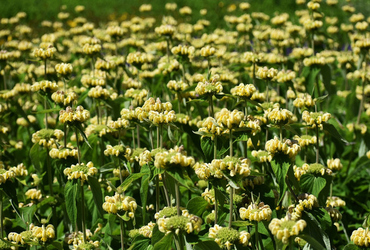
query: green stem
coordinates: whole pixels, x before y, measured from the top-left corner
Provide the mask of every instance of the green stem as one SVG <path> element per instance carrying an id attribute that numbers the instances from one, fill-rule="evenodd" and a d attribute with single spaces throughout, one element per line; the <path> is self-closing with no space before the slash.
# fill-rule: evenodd
<path id="1" fill-rule="evenodd" d="M 180 250 L 184 250 L 184 244 L 185 246 L 184 241 L 184 237 L 180 231 L 179 236 L 178 234 L 176 238 L 175 236 L 176 241 L 178 241 L 178 244 L 177 249 Z"/>
<path id="2" fill-rule="evenodd" d="M 211 59 L 207 58 L 208 68 L 207 77 L 208 81 L 210 77 L 210 60 Z"/>
<path id="3" fill-rule="evenodd" d="M 181 99 L 179 91 L 177 94 L 178 104 L 178 113 L 181 113 Z"/>
<path id="4" fill-rule="evenodd" d="M 45 59 L 44 62 L 44 77 L 46 81 L 47 79 L 47 59 Z"/>
<path id="5" fill-rule="evenodd" d="M 48 120 L 47 113 L 45 113 L 45 128 L 48 129 Z M 47 100 L 45 96 L 44 103 L 44 109 L 47 109 Z"/>
<path id="6" fill-rule="evenodd" d="M 77 128 L 75 128 L 76 141 L 78 154 L 77 153 L 78 157 L 78 164 L 81 164 L 81 154 L 79 144 L 79 138 Z"/>
<path id="7" fill-rule="evenodd" d="M 359 125 L 361 116 L 363 110 L 365 95 L 365 90 L 364 92 L 365 86 L 366 76 L 366 70 L 365 72 L 365 79 L 363 80 L 362 81 L 362 92 L 361 96 L 362 96 L 360 103 L 359 110 L 357 118 L 356 125 Z"/>
<path id="8" fill-rule="evenodd" d="M 258 225 L 258 221 L 256 221 L 254 222 L 255 226 L 255 245 L 256 249 L 257 249 L 261 248 L 259 246 L 259 238 Z"/>
<path id="9" fill-rule="evenodd" d="M 212 98 L 212 95 L 210 95 L 208 99 L 209 101 L 209 115 L 210 117 L 214 117 L 214 110 Z"/>
<path id="10" fill-rule="evenodd" d="M 230 205 L 229 213 L 230 219 L 229 217 L 229 222 L 228 226 L 230 230 L 232 222 L 233 214 L 233 204 L 234 188 L 232 187 L 230 187 L 230 200 L 229 207 Z"/>
<path id="11" fill-rule="evenodd" d="M 179 186 L 177 182 L 175 182 L 175 186 L 176 198 L 176 204 L 177 212 L 177 216 L 180 216 L 181 215 L 180 204 L 180 199 L 179 190 Z"/>
<path id="12" fill-rule="evenodd" d="M 153 150 L 154 149 L 153 134 L 152 128 L 150 126 L 149 131 L 149 136 L 151 148 Z"/>
<path id="13" fill-rule="evenodd" d="M 119 166 L 119 174 L 120 182 L 122 185 L 123 180 L 122 171 L 122 167 L 120 158 L 118 158 Z"/>
<path id="14" fill-rule="evenodd" d="M 158 214 L 159 210 L 159 205 L 160 207 L 159 200 L 159 191 L 160 193 L 159 188 L 159 175 L 157 175 L 156 178 L 156 211 Z"/>
<path id="15" fill-rule="evenodd" d="M 214 139 L 214 152 L 213 159 L 217 159 L 217 136 L 215 136 Z"/>
<path id="16" fill-rule="evenodd" d="M 253 62 L 253 85 L 257 84 L 256 83 L 256 64 L 257 63 Z"/>
<path id="17" fill-rule="evenodd" d="M 290 237 L 289 238 L 289 243 L 288 244 L 289 250 L 294 250 L 294 237 L 292 236 Z"/>
<path id="18" fill-rule="evenodd" d="M 81 211 L 82 223 L 83 239 L 83 243 L 86 243 L 87 235 L 86 237 L 86 232 L 85 215 L 85 207 L 84 200 L 85 202 L 84 193 L 84 187 L 82 182 L 81 189 Z"/>
<path id="19" fill-rule="evenodd" d="M 47 153 L 46 160 L 47 170 L 49 190 L 51 197 L 54 197 L 53 186 L 53 181 L 52 170 L 50 162 L 49 149 L 47 149 Z M 58 227 L 56 217 L 57 215 L 56 208 L 54 204 L 51 205 L 52 207 L 53 223 L 54 227 Z"/>
<path id="20" fill-rule="evenodd" d="M 169 38 L 166 39 L 167 45 L 166 49 L 167 55 L 167 62 L 169 65 L 170 61 L 170 47 L 169 49 L 170 46 L 169 41 L 170 43 Z"/>
<path id="21" fill-rule="evenodd" d="M 5 66 L 3 70 L 4 70 L 3 76 L 4 86 L 4 90 L 8 89 L 7 88 L 6 73 L 6 68 Z"/>
<path id="22" fill-rule="evenodd" d="M 160 148 L 160 139 L 161 141 L 160 136 L 161 138 L 160 131 L 160 127 L 158 124 L 157 129 L 157 148 Z"/>
<path id="23" fill-rule="evenodd" d="M 164 191 L 167 204 L 168 207 L 172 207 L 172 203 L 170 201 L 168 193 L 166 186 L 166 180 L 165 182 L 166 177 L 166 173 L 164 172 L 162 176 L 163 186 Z"/>
<path id="24" fill-rule="evenodd" d="M 215 201 L 214 205 L 215 217 L 214 224 L 217 224 L 218 214 L 218 201 L 216 195 L 215 196 Z"/>
<path id="25" fill-rule="evenodd" d="M 53 181 L 52 172 L 49 155 L 49 149 L 47 149 L 47 155 L 46 160 L 48 179 L 50 195 L 53 196 L 54 196 L 53 189 Z"/>
<path id="26" fill-rule="evenodd" d="M 64 141 L 64 148 L 66 148 L 67 144 L 67 125 L 68 124 L 64 123 L 64 139 L 63 137 Z"/>
<path id="27" fill-rule="evenodd" d="M 136 147 L 135 142 L 135 132 L 133 128 L 132 130 L 132 137 L 133 149 L 137 148 Z"/>
<path id="28" fill-rule="evenodd" d="M 280 141 L 283 142 L 282 130 L 282 126 L 280 126 Z"/>
<path id="29" fill-rule="evenodd" d="M 124 250 L 124 226 L 123 221 L 120 217 L 119 219 L 120 223 L 120 233 L 121 245 L 121 249 Z"/>
<path id="30" fill-rule="evenodd" d="M 312 32 L 311 41 L 311 46 L 313 51 L 313 55 L 315 55 L 315 51 L 314 36 L 314 32 Z"/>
<path id="31" fill-rule="evenodd" d="M 95 108 L 97 116 L 97 123 L 100 124 L 100 113 L 99 108 L 98 101 L 96 101 L 96 108 Z"/>
<path id="32" fill-rule="evenodd" d="M 317 139 L 316 146 L 316 163 L 319 163 L 319 129 L 317 125 L 316 126 L 316 135 Z"/>
<path id="33" fill-rule="evenodd" d="M 230 151 L 229 155 L 230 153 L 230 157 L 233 157 L 233 146 L 232 133 L 232 129 L 230 129 L 229 141 Z"/>
<path id="34" fill-rule="evenodd" d="M 140 148 L 140 132 L 139 125 L 136 126 L 136 130 L 137 142 L 138 148 Z"/>
<path id="35" fill-rule="evenodd" d="M 161 124 L 159 125 L 160 129 L 160 148 L 163 148 L 163 124 Z"/>
<path id="36" fill-rule="evenodd" d="M 3 226 L 3 193 L 4 192 L 0 191 L 0 236 L 2 240 L 4 236 L 3 231 L 4 231 Z"/>

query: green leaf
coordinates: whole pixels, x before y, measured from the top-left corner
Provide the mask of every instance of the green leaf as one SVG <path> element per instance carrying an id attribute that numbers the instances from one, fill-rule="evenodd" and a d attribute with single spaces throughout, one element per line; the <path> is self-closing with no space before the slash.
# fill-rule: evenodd
<path id="1" fill-rule="evenodd" d="M 160 231 L 159 232 L 158 225 L 159 224 L 155 224 L 155 225 L 152 232 L 151 244 L 153 245 L 159 241 L 163 238 L 165 234 Z"/>
<path id="2" fill-rule="evenodd" d="M 190 184 L 188 175 L 185 173 L 181 167 L 172 167 L 166 170 L 166 178 L 171 177 L 172 177 L 177 184 L 185 187 L 189 189 L 193 188 L 192 187 L 192 184 Z"/>
<path id="3" fill-rule="evenodd" d="M 321 66 L 321 74 L 326 91 L 330 94 L 335 94 L 336 92 L 336 88 L 331 83 L 331 76 L 332 74 L 330 66 L 327 64 Z"/>
<path id="4" fill-rule="evenodd" d="M 277 183 L 279 184 L 280 196 L 278 203 L 280 203 L 280 202 L 284 196 L 284 194 L 287 189 L 287 185 L 285 179 L 286 175 L 287 176 L 290 166 L 291 165 L 287 162 L 280 163 L 274 160 L 271 162 L 271 166 L 276 178 Z"/>
<path id="5" fill-rule="evenodd" d="M 103 201 L 103 197 L 101 187 L 99 182 L 95 177 L 89 176 L 88 177 L 88 182 L 89 184 L 93 195 L 93 199 L 96 206 L 101 216 L 103 216 L 104 212 L 102 207 Z"/>
<path id="6" fill-rule="evenodd" d="M 140 192 L 141 195 L 140 196 L 142 204 L 143 209 L 142 214 L 144 223 L 145 221 L 146 215 L 146 211 L 147 199 L 149 191 L 150 172 L 150 169 L 148 165 L 143 165 L 140 172 L 146 174 L 142 177 L 141 181 Z"/>
<path id="7" fill-rule="evenodd" d="M 239 227 L 244 227 L 254 225 L 254 224 L 247 221 L 232 221 L 232 226 Z"/>
<path id="8" fill-rule="evenodd" d="M 214 142 L 210 137 L 206 137 L 201 139 L 201 147 L 205 157 L 205 160 L 208 162 L 212 161 L 214 154 Z"/>
<path id="9" fill-rule="evenodd" d="M 337 138 L 346 143 L 348 143 L 339 133 L 336 128 L 332 124 L 328 123 L 322 123 L 324 131 L 328 132 L 332 137 Z"/>
<path id="10" fill-rule="evenodd" d="M 342 249 L 345 250 L 358 250 L 363 249 L 354 244 L 348 244 Z"/>
<path id="11" fill-rule="evenodd" d="M 141 235 L 138 235 L 133 241 L 132 245 L 130 246 L 129 250 L 146 250 L 150 244 L 150 239 L 145 237 Z"/>
<path id="12" fill-rule="evenodd" d="M 171 250 L 172 248 L 173 238 L 173 234 L 172 232 L 166 235 L 159 241 L 154 245 L 154 249 L 152 250 Z"/>
<path id="13" fill-rule="evenodd" d="M 320 193 L 324 188 L 326 186 L 326 182 L 325 178 L 321 177 L 317 177 L 311 174 L 305 174 L 301 177 L 300 182 L 300 184 L 303 191 L 306 192 L 310 193 L 317 197 L 318 197 Z"/>
<path id="14" fill-rule="evenodd" d="M 194 246 L 194 250 L 216 250 L 220 249 L 220 248 L 216 242 L 212 240 L 213 241 L 206 240 L 208 241 L 201 241 L 197 244 Z"/>
<path id="15" fill-rule="evenodd" d="M 203 213 L 207 208 L 210 204 L 202 197 L 198 196 L 199 197 L 195 197 L 188 201 L 187 206 L 186 206 L 190 213 L 197 215 L 197 216 L 201 217 Z"/>
<path id="16" fill-rule="evenodd" d="M 331 249 L 330 239 L 329 238 L 327 234 L 323 229 L 323 226 L 328 226 L 324 224 L 332 223 L 331 222 L 330 216 L 328 217 L 325 215 L 329 215 L 328 214 L 325 209 L 321 208 L 314 208 L 312 212 L 312 213 L 305 211 L 303 211 L 302 218 L 306 221 L 307 225 L 303 232 L 303 234 L 305 234 L 309 235 L 315 239 L 322 245 L 324 245 L 326 249 Z M 330 222 L 328 220 L 329 218 Z M 321 224 L 323 223 L 324 225 Z"/>
<path id="17" fill-rule="evenodd" d="M 86 91 L 82 93 L 83 94 L 79 96 L 77 105 L 75 106 L 78 106 L 82 104 L 88 95 L 89 89 L 87 90 Z"/>
<path id="18" fill-rule="evenodd" d="M 40 146 L 39 143 L 36 143 L 31 147 L 30 154 L 31 161 L 37 171 L 38 172 L 40 173 L 41 172 L 40 163 L 40 155 L 39 150 Z"/>
<path id="19" fill-rule="evenodd" d="M 42 114 L 56 112 L 58 112 L 62 109 L 60 108 L 54 108 L 52 109 L 46 109 L 35 112 L 35 114 Z"/>
<path id="20" fill-rule="evenodd" d="M 168 126 L 167 133 L 168 131 L 168 137 L 171 142 L 177 142 L 177 140 L 174 136 L 171 130 L 171 126 Z"/>
<path id="21" fill-rule="evenodd" d="M 123 182 L 119 187 L 122 191 L 126 191 L 129 187 L 134 181 L 139 179 L 143 176 L 147 174 L 145 173 L 134 173 L 130 175 L 123 181 Z"/>
<path id="22" fill-rule="evenodd" d="M 247 134 L 242 134 L 236 138 L 236 141 L 248 141 L 249 135 Z"/>
<path id="23" fill-rule="evenodd" d="M 63 249 L 63 246 L 61 242 L 54 241 L 54 242 L 51 243 L 51 245 L 55 248 L 50 248 L 51 249 Z M 49 246 L 48 248 L 49 250 Z"/>
<path id="24" fill-rule="evenodd" d="M 299 237 L 306 241 L 310 246 L 311 248 L 309 249 L 321 250 L 325 250 L 326 248 L 321 245 L 316 239 L 311 236 L 306 234 L 300 234 Z"/>
<path id="25" fill-rule="evenodd" d="M 317 98 L 315 98 L 315 103 L 320 103 L 324 101 L 329 95 L 328 94 Z"/>
<path id="26" fill-rule="evenodd" d="M 81 124 L 79 123 L 75 123 L 74 126 L 76 128 L 83 138 L 85 142 L 90 148 L 91 149 L 92 149 L 91 145 L 90 145 L 87 137 L 86 134 L 85 134 Z"/>
<path id="27" fill-rule="evenodd" d="M 10 200 L 10 201 L 15 208 L 18 208 L 18 201 L 16 187 L 16 183 L 12 183 L 14 182 L 8 180 L 7 182 L 6 180 L 4 184 L 3 182 L 0 186 L 3 190 L 6 195 L 7 195 Z"/>
<path id="28" fill-rule="evenodd" d="M 366 228 L 370 226 L 370 216 L 368 215 L 370 215 L 368 212 L 365 216 L 365 219 L 362 225 L 362 227 Z"/>
<path id="29" fill-rule="evenodd" d="M 76 203 L 78 191 L 78 182 L 69 180 L 67 182 L 65 186 L 65 198 L 66 208 L 67 214 L 70 220 L 72 225 L 76 225 L 77 219 L 77 207 Z"/>
<path id="30" fill-rule="evenodd" d="M 127 222 L 131 220 L 132 219 L 128 216 L 128 212 L 127 210 L 123 216 L 122 214 L 122 216 L 117 213 L 116 215 L 124 221 Z"/>
<path id="31" fill-rule="evenodd" d="M 310 72 L 307 85 L 307 91 L 308 93 L 312 93 L 311 95 L 313 96 L 313 91 L 314 93 L 315 88 L 317 90 L 316 86 L 317 76 L 320 72 L 320 68 L 312 67 L 314 68 L 310 68 Z M 317 96 L 316 94 L 315 97 Z"/>

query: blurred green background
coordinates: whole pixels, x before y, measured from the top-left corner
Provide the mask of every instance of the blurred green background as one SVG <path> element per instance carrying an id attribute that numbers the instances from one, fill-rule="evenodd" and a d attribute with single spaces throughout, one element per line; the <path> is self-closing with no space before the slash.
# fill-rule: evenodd
<path id="1" fill-rule="evenodd" d="M 213 27 L 217 27 L 223 20 L 224 14 L 229 14 L 228 7 L 234 3 L 237 7 L 240 2 L 249 2 L 252 8 L 247 12 L 258 11 L 263 12 L 269 15 L 276 13 L 288 12 L 293 17 L 295 10 L 300 9 L 305 7 L 296 5 L 296 0 L 249 0 L 245 1 L 235 0 L 172 0 L 168 1 L 160 0 L 139 0 L 135 1 L 121 0 L 55 0 L 1 0 L 0 15 L 1 18 L 8 18 L 13 16 L 22 10 L 28 14 L 26 21 L 31 25 L 37 25 L 44 20 L 56 21 L 62 5 L 67 6 L 64 11 L 72 13 L 74 17 L 79 15 L 73 11 L 76 5 L 84 5 L 86 9 L 81 15 L 85 17 L 90 21 L 97 23 L 120 17 L 124 17 L 129 18 L 135 15 L 147 16 L 150 15 L 159 18 L 164 14 L 171 14 L 163 10 L 166 2 L 176 2 L 179 8 L 185 6 L 191 7 L 193 11 L 191 22 L 200 19 L 199 10 L 205 8 L 208 10 L 206 17 L 211 22 Z M 339 0 L 338 6 L 330 8 L 323 3 L 327 0 L 322 0 L 322 10 L 326 15 L 342 17 L 343 14 L 339 7 L 346 4 L 346 0 Z M 367 17 L 370 13 L 370 0 L 352 0 L 350 3 L 356 7 L 356 12 L 361 12 Z M 141 14 L 138 9 L 141 4 L 148 4 L 152 4 L 153 10 L 149 13 Z M 236 15 L 241 14 L 240 10 L 237 8 L 232 14 Z M 172 14 L 176 17 L 175 13 Z"/>

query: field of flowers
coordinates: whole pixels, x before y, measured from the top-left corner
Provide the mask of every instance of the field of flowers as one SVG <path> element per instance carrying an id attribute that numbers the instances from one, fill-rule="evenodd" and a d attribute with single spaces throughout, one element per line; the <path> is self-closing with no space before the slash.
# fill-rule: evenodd
<path id="1" fill-rule="evenodd" d="M 62 7 L 54 21 L 45 20 L 37 27 L 29 26 L 26 20 L 27 12 L 19 12 L 13 17 L 0 19 L 0 249 L 112 249 L 153 250 L 280 249 L 363 249 L 370 246 L 370 135 L 368 130 L 370 111 L 370 35 L 368 19 L 348 1 L 339 3 L 335 0 L 296 0 L 295 14 L 279 13 L 272 15 L 253 11 L 253 3 L 239 2 L 229 5 L 221 27 L 214 28 L 207 18 L 210 10 L 200 9 L 200 18 L 193 23 L 191 8 L 166 2 L 161 13 L 154 13 L 150 4 L 141 5 L 137 14 L 97 24 L 84 17 L 85 7 L 79 4 L 70 12 Z"/>

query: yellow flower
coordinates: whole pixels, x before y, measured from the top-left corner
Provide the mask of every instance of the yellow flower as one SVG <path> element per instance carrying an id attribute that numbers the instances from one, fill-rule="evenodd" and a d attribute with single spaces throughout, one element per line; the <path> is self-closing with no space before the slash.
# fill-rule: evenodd
<path id="1" fill-rule="evenodd" d="M 304 220 L 300 220 L 296 221 L 289 219 L 289 215 L 284 218 L 280 219 L 275 218 L 271 221 L 269 225 L 269 229 L 274 236 L 278 239 L 282 241 L 284 244 L 288 244 L 289 237 L 294 236 L 298 236 L 300 232 L 302 232 L 306 226 L 307 224 Z"/>
<path id="2" fill-rule="evenodd" d="M 114 214 L 123 212 L 127 212 L 130 218 L 134 218 L 134 212 L 136 211 L 137 205 L 136 200 L 133 198 L 129 196 L 125 196 L 121 194 L 117 193 L 113 196 L 107 196 L 105 197 L 105 201 L 102 206 L 103 206 L 103 209 L 109 213 L 114 213 Z"/>
<path id="3" fill-rule="evenodd" d="M 63 173 L 67 176 L 69 180 L 76 179 L 81 179 L 81 184 L 83 184 L 88 178 L 88 176 L 96 175 L 98 172 L 97 168 L 95 168 L 93 163 L 91 162 L 89 162 L 85 165 L 84 163 L 73 165 L 69 168 L 64 169 Z"/>
<path id="4" fill-rule="evenodd" d="M 267 220 L 267 221 L 271 219 L 272 210 L 270 209 L 269 205 L 266 205 L 262 202 L 261 201 L 258 205 L 254 203 L 250 204 L 247 208 L 243 207 L 241 207 L 239 211 L 240 215 L 240 218 L 244 220 L 248 219 L 250 221 L 256 221 L 258 222 L 263 220 Z"/>
<path id="5" fill-rule="evenodd" d="M 358 246 L 362 246 L 369 247 L 370 245 L 370 233 L 368 229 L 369 228 L 364 229 L 362 228 L 358 228 L 358 229 L 353 231 L 351 236 L 350 238 L 353 243 Z"/>
<path id="6" fill-rule="evenodd" d="M 90 113 L 87 109 L 86 111 L 82 106 L 78 106 L 75 110 L 68 106 L 65 110 L 61 110 L 59 113 L 59 119 L 61 123 L 70 123 L 79 122 L 83 123 L 84 122 L 90 118 Z"/>

